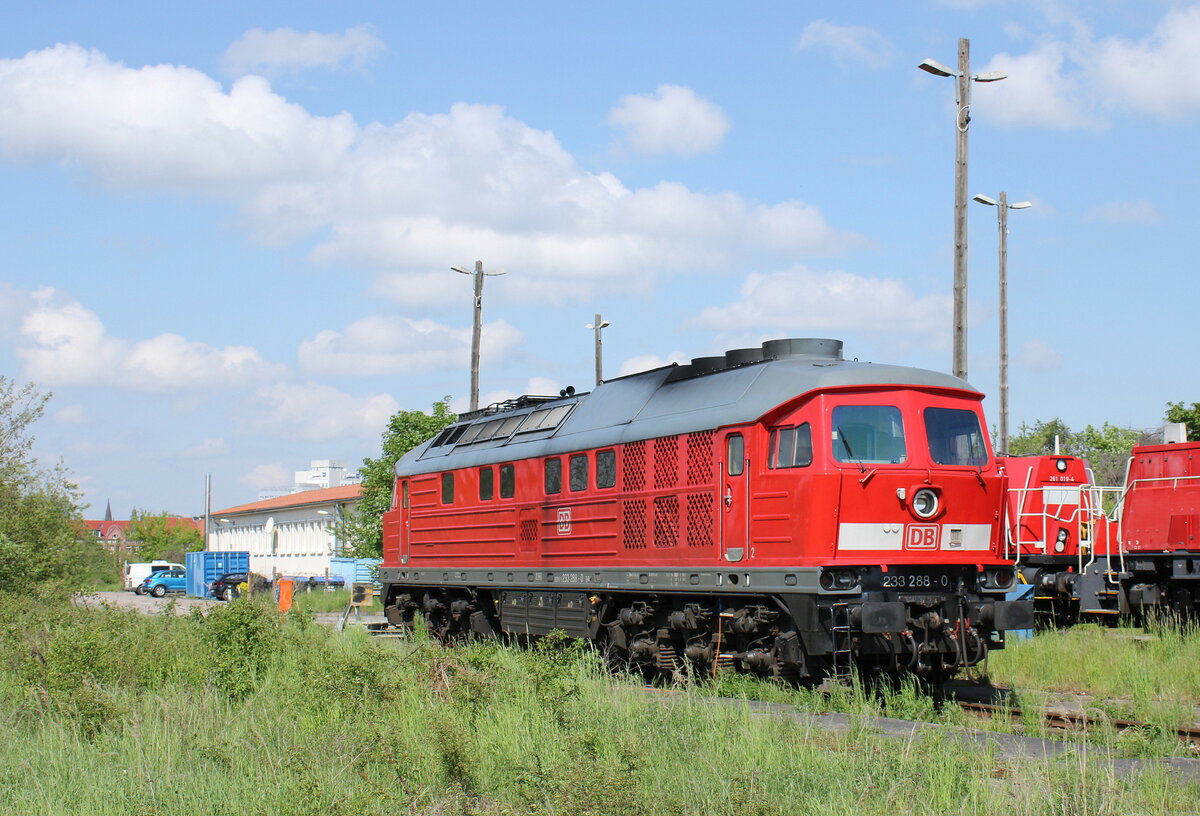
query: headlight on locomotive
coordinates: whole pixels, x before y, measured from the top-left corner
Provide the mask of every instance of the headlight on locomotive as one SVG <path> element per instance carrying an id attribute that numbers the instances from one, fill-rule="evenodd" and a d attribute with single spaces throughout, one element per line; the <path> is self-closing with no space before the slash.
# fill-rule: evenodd
<path id="1" fill-rule="evenodd" d="M 920 518 L 925 519 L 929 519 L 935 516 L 938 512 L 940 508 L 939 498 L 937 494 L 934 490 L 927 488 L 921 488 L 913 496 L 910 506 L 913 513 Z"/>
<path id="2" fill-rule="evenodd" d="M 1069 539 L 1069 533 L 1067 529 L 1063 528 L 1059 528 L 1054 547 L 1056 553 L 1061 553 L 1065 551 L 1067 543 Z"/>
<path id="3" fill-rule="evenodd" d="M 1014 584 L 1014 568 L 1009 566 L 1000 566 L 998 567 L 989 567 L 983 572 L 982 588 L 990 590 L 1009 590 Z"/>
<path id="4" fill-rule="evenodd" d="M 834 592 L 845 592 L 857 589 L 859 584 L 859 576 L 855 570 L 847 569 L 822 569 L 820 576 L 820 585 L 824 590 Z"/>

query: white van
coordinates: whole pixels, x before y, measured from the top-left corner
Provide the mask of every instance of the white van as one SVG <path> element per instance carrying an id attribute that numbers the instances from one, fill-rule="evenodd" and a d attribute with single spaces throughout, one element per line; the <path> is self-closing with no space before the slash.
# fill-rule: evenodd
<path id="1" fill-rule="evenodd" d="M 145 578 L 156 572 L 176 568 L 184 571 L 185 565 L 163 560 L 156 560 L 148 562 L 126 562 L 124 570 L 124 589 L 141 594 L 140 588 Z"/>

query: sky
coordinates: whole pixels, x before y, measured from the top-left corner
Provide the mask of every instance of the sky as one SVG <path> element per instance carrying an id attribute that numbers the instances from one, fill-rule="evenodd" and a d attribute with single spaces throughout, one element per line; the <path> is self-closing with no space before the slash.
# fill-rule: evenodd
<path id="1" fill-rule="evenodd" d="M 849 359 L 950 370 L 956 83 L 918 70 L 924 58 L 956 66 L 959 37 L 970 39 L 971 74 L 1002 70 L 1004 81 L 972 84 L 968 192 L 1033 204 L 1008 213 L 1010 427 L 1060 416 L 1071 427 L 1104 423 L 1156 429 L 1168 401 L 1197 401 L 1194 199 L 1200 114 L 1200 2 L 871 0 L 855 3 L 528 3 L 62 2 L 11 3 L 0 40 L 0 375 L 53 394 L 36 432 L 40 460 L 65 463 L 97 518 L 109 501 L 117 519 L 133 510 L 203 513 L 205 474 L 211 473 L 213 509 L 254 501 L 259 490 L 285 485 L 312 460 L 375 457 L 388 417 L 450 396 L 454 409 L 467 409 L 473 291 L 452 266 L 505 272 L 485 279 L 481 403 L 594 385 L 594 314 L 602 314 L 606 378 L 784 337 L 838 337 Z M 984 394 L 990 424 L 998 415 L 998 222 L 995 208 L 969 204 L 969 381 Z"/>

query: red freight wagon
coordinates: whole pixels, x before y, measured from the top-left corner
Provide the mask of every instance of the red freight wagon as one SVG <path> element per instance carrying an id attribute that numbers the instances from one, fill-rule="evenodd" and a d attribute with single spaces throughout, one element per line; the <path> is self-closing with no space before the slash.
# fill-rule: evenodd
<path id="1" fill-rule="evenodd" d="M 840 340 L 787 339 L 604 382 L 591 393 L 549 398 L 525 397 L 470 414 L 397 462 L 395 506 L 384 515 L 384 561 L 379 572 L 387 614 L 394 625 L 408 626 L 419 612 L 437 636 L 542 636 L 555 629 L 593 641 L 611 655 L 647 668 L 709 672 L 726 665 L 773 676 L 816 677 L 856 665 L 944 676 L 1003 645 L 1003 630 L 1032 626 L 1032 603 L 1003 600 L 1014 583 L 1013 566 L 1003 555 L 1005 484 L 990 453 L 978 393 L 957 378 L 931 371 L 843 360 Z"/>

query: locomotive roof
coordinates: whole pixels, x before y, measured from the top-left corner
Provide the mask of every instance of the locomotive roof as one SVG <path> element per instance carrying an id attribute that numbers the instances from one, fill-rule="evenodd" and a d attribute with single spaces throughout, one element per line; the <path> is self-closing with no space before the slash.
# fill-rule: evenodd
<path id="1" fill-rule="evenodd" d="M 893 385 L 974 391 L 965 381 L 944 373 L 914 368 L 843 360 L 838 340 L 789 339 L 764 342 L 763 349 L 738 349 L 719 357 L 696 358 L 690 365 L 672 365 L 604 382 L 591 392 L 559 398 L 523 398 L 505 406 L 464 416 L 458 423 L 404 455 L 396 464 L 396 474 L 401 476 L 557 454 L 751 422 L 803 394 L 833 388 L 875 385 Z"/>

